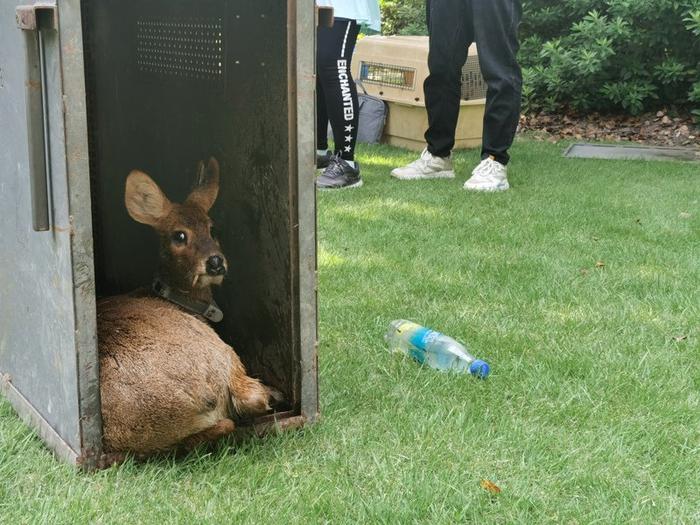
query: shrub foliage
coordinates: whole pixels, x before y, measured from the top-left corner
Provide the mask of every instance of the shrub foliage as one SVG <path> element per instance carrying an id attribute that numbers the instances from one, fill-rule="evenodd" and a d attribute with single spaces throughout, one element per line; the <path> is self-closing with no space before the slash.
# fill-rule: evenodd
<path id="1" fill-rule="evenodd" d="M 425 0 L 380 0 L 380 4 L 382 13 L 382 33 L 389 35 L 427 35 Z"/>

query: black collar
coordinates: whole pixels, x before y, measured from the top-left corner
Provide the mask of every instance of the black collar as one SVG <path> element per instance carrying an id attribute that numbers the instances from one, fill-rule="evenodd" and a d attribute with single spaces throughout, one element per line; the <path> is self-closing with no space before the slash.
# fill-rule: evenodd
<path id="1" fill-rule="evenodd" d="M 191 312 L 202 316 L 214 323 L 220 322 L 223 318 L 223 313 L 213 300 L 211 302 L 207 302 L 194 299 L 171 288 L 156 277 L 152 284 L 152 289 L 154 293 L 160 297 L 173 303 Z"/>

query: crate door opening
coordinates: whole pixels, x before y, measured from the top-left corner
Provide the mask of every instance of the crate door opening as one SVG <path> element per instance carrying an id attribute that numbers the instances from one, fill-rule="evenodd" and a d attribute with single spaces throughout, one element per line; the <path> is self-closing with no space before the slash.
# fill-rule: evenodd
<path id="1" fill-rule="evenodd" d="M 193 187 L 197 162 L 214 156 L 221 165 L 220 194 L 210 213 L 229 266 L 228 276 L 213 294 L 225 317 L 215 328 L 223 340 L 233 346 L 252 375 L 283 392 L 294 412 L 299 413 L 299 390 L 298 291 L 295 286 L 295 255 L 297 251 L 291 220 L 295 210 L 295 174 L 290 171 L 289 96 L 286 1 L 224 1 L 140 2 L 119 0 L 83 1 L 89 118 L 97 290 L 98 297 L 124 293 L 151 283 L 158 264 L 158 238 L 151 229 L 130 219 L 124 204 L 125 179 L 131 170 L 138 169 L 150 175 L 172 201 L 182 202 Z"/>

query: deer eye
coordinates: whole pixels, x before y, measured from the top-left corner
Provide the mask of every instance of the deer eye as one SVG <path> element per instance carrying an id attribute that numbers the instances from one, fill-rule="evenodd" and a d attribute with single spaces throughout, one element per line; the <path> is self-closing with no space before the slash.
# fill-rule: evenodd
<path id="1" fill-rule="evenodd" d="M 171 238 L 172 242 L 178 245 L 181 245 L 186 244 L 187 240 L 187 236 L 185 232 L 181 231 L 177 231 L 172 234 Z"/>
<path id="2" fill-rule="evenodd" d="M 213 239 L 217 238 L 218 230 L 212 225 L 210 228 L 209 232 L 212 239 Z"/>

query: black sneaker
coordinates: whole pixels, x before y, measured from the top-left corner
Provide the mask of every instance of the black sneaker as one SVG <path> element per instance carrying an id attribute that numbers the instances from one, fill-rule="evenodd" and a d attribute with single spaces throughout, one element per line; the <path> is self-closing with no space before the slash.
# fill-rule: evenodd
<path id="1" fill-rule="evenodd" d="M 316 180 L 316 185 L 319 190 L 342 189 L 361 187 L 363 183 L 360 174 L 359 166 L 356 162 L 354 168 L 346 161 L 342 159 L 338 154 L 331 158 L 328 166 L 321 175 Z"/>
<path id="2" fill-rule="evenodd" d="M 329 166 L 330 160 L 333 156 L 333 152 L 331 150 L 327 150 L 325 154 L 321 155 L 317 154 L 316 157 L 316 168 L 320 170 L 324 169 Z"/>

